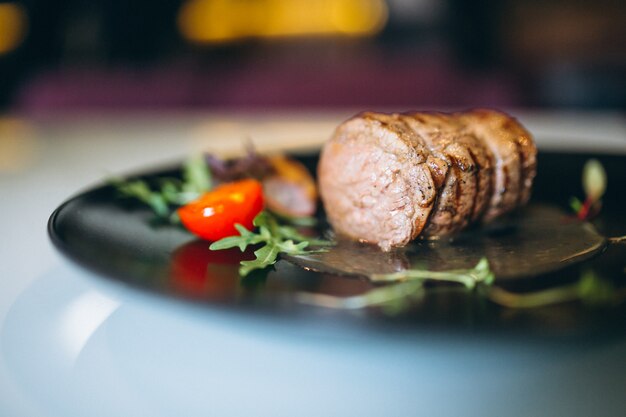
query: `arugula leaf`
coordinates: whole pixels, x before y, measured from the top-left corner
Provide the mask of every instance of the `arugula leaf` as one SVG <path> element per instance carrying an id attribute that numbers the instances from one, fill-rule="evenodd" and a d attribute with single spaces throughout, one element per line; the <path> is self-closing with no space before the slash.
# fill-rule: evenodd
<path id="1" fill-rule="evenodd" d="M 209 248 L 211 250 L 220 250 L 238 247 L 242 253 L 248 246 L 257 244 L 268 240 L 266 231 L 260 234 L 256 234 L 248 230 L 240 224 L 235 224 L 235 227 L 240 234 L 240 236 L 233 236 L 224 238 L 211 244 Z"/>
<path id="2" fill-rule="evenodd" d="M 307 241 L 303 241 L 297 244 L 290 240 L 288 240 L 277 244 L 281 252 L 292 254 L 292 255 L 301 254 L 305 252 L 305 248 L 311 244 Z"/>
<path id="3" fill-rule="evenodd" d="M 252 271 L 256 269 L 263 269 L 268 266 L 272 265 L 276 262 L 278 255 L 280 251 L 280 247 L 274 244 L 267 244 L 254 252 L 256 259 L 252 261 L 241 261 L 241 266 L 239 270 L 241 276 L 246 276 Z"/>
<path id="4" fill-rule="evenodd" d="M 290 224 L 294 226 L 310 227 L 314 227 L 318 224 L 318 220 L 314 217 L 306 216 L 291 216 L 281 213 L 272 212 L 278 219 L 284 223 Z"/>
<path id="5" fill-rule="evenodd" d="M 579 199 L 575 197 L 571 197 L 570 200 L 570 207 L 574 213 L 578 214 L 582 208 L 583 207 L 583 203 Z"/>
<path id="6" fill-rule="evenodd" d="M 183 184 L 182 191 L 187 192 L 201 194 L 212 189 L 212 176 L 203 154 L 196 154 L 188 159 L 183 166 Z"/>
<path id="7" fill-rule="evenodd" d="M 120 179 L 112 179 L 110 182 L 115 186 L 117 190 L 123 197 L 134 198 L 149 206 L 156 215 L 160 218 L 166 218 L 169 216 L 170 212 L 166 198 L 160 193 L 152 191 L 148 184 L 142 180 L 126 181 L 126 182 Z"/>
<path id="8" fill-rule="evenodd" d="M 331 308 L 352 310 L 375 306 L 380 306 L 385 314 L 394 315 L 402 312 L 411 306 L 412 302 L 424 296 L 425 291 L 424 283 L 429 280 L 444 281 L 463 284 L 469 292 L 479 286 L 489 286 L 493 284 L 494 277 L 486 258 L 482 258 L 473 268 L 462 270 L 440 271 L 430 271 L 423 269 L 409 269 L 395 273 L 387 274 L 373 274 L 369 276 L 370 280 L 377 283 L 392 283 L 389 285 L 379 286 L 358 295 L 347 297 L 341 297 L 303 292 L 298 293 L 298 300 L 306 304 Z"/>
<path id="9" fill-rule="evenodd" d="M 256 233 L 237 223 L 235 226 L 240 235 L 225 238 L 211 244 L 209 250 L 220 250 L 237 247 L 243 252 L 250 245 L 262 244 L 262 246 L 254 252 L 256 259 L 252 261 L 241 261 L 240 274 L 243 278 L 255 269 L 263 269 L 274 264 L 280 253 L 292 255 L 298 255 L 307 252 L 310 246 L 326 246 L 333 243 L 327 241 L 310 238 L 299 233 L 293 227 L 280 224 L 277 218 L 266 211 L 261 211 L 252 222 L 257 229 Z"/>
<path id="10" fill-rule="evenodd" d="M 495 277 L 489 266 L 487 258 L 483 257 L 479 261 L 474 267 L 475 268 L 444 271 L 432 271 L 420 269 L 409 269 L 393 273 L 385 274 L 373 274 L 369 276 L 370 280 L 374 282 L 393 282 L 415 280 L 431 280 L 461 283 L 468 289 L 473 289 L 479 284 L 483 283 L 490 286 L 494 281 Z"/>
<path id="11" fill-rule="evenodd" d="M 294 227 L 286 225 L 280 224 L 279 219 L 280 217 L 274 215 L 267 211 L 262 212 L 254 219 L 253 224 L 258 227 L 264 228 L 262 227 L 268 228 L 272 235 L 279 236 L 283 239 L 290 240 L 300 242 L 308 241 L 311 246 L 332 246 L 334 243 L 330 241 L 322 239 L 316 239 L 302 234 Z"/>
<path id="12" fill-rule="evenodd" d="M 179 223 L 179 219 L 175 209 L 196 199 L 203 193 L 210 190 L 212 186 L 212 176 L 203 156 L 200 154 L 190 158 L 184 163 L 182 179 L 166 177 L 158 179 L 157 187 L 152 188 L 145 180 L 125 180 L 121 178 L 113 178 L 108 180 L 122 197 L 133 198 L 147 205 L 159 219 L 166 220 L 173 224 Z"/>
<path id="13" fill-rule="evenodd" d="M 284 238 L 293 240 L 298 241 L 306 241 L 312 246 L 331 246 L 335 244 L 329 240 L 312 238 L 304 235 L 298 232 L 296 228 L 288 226 L 282 226 L 280 233 Z"/>

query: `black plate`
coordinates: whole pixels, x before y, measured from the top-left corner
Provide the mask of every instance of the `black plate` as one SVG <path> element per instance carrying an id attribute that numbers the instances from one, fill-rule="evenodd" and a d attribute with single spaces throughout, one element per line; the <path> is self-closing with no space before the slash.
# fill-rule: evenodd
<path id="1" fill-rule="evenodd" d="M 307 271 L 285 261 L 279 261 L 273 270 L 255 273 L 245 280 L 240 280 L 237 271 L 241 255 L 238 250 L 210 252 L 206 242 L 199 241 L 181 228 L 153 223 L 151 213 L 136 203 L 118 200 L 112 186 L 102 185 L 77 195 L 62 205 L 52 214 L 49 223 L 49 233 L 54 244 L 71 259 L 107 277 L 145 290 L 211 305 L 285 311 L 312 311 L 295 303 L 293 294 L 298 291 L 344 296 L 358 294 L 372 287 L 368 280 Z M 405 323 L 434 323 L 466 326 L 469 320 L 473 326 L 519 328 L 548 328 L 552 325 L 578 332 L 581 328 L 597 330 L 615 322 L 604 315 L 600 326 L 595 323 L 597 311 L 576 303 L 551 308 L 560 312 L 554 322 L 546 321 L 541 309 L 529 312 L 513 311 L 501 308 L 484 299 L 477 293 L 466 293 L 457 287 L 429 295 L 406 314 L 390 318 L 375 310 L 357 316 L 365 320 L 373 318 Z M 602 234 L 612 236 L 626 234 L 626 221 L 622 214 L 626 184 L 626 158 L 618 156 L 542 153 L 539 157 L 539 172 L 534 191 L 533 204 L 547 203 L 566 209 L 570 196 L 581 196 L 580 175 L 584 163 L 590 156 L 601 160 L 608 172 L 609 184 L 602 215 L 594 222 Z M 563 284 L 579 277 L 581 268 L 595 268 L 597 272 L 621 283 L 624 278 L 624 249 L 612 246 L 600 259 L 570 266 L 559 271 L 541 275 L 541 279 L 506 281 L 509 290 L 523 291 Z M 140 176 L 149 180 L 157 176 L 177 174 L 177 169 L 163 169 Z M 317 155 L 298 156 L 313 172 L 317 162 Z M 622 317 L 625 309 L 618 307 L 608 317 Z"/>

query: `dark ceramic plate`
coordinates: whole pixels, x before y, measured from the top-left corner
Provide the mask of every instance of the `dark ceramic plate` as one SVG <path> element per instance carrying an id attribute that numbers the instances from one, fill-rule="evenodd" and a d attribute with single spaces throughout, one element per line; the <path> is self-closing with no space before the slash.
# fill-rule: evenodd
<path id="1" fill-rule="evenodd" d="M 59 207 L 50 217 L 49 230 L 52 241 L 69 258 L 109 278 L 143 289 L 167 295 L 214 305 L 279 309 L 300 307 L 292 295 L 300 291 L 341 296 L 359 294 L 372 287 L 362 272 L 394 264 L 383 257 L 392 257 L 404 264 L 425 264 L 434 269 L 471 266 L 482 255 L 487 255 L 497 276 L 497 283 L 513 290 L 528 290 L 561 284 L 579 276 L 581 268 L 596 268 L 604 274 L 619 280 L 623 278 L 623 250 L 612 248 L 597 261 L 587 260 L 604 249 L 604 240 L 601 235 L 613 236 L 626 233 L 626 221 L 622 215 L 623 191 L 626 187 L 626 157 L 595 155 L 606 167 L 610 180 L 602 214 L 595 223 L 601 234 L 592 227 L 577 228 L 566 224 L 567 201 L 572 196 L 581 196 L 580 173 L 588 155 L 541 153 L 539 159 L 539 170 L 531 207 L 509 225 L 485 231 L 474 231 L 466 238 L 449 245 L 414 245 L 407 250 L 389 255 L 377 255 L 371 248 L 358 245 L 341 246 L 324 255 L 295 261 L 320 272 L 308 271 L 282 259 L 271 271 L 259 271 L 242 281 L 238 276 L 238 263 L 243 257 L 238 250 L 213 252 L 208 250 L 208 243 L 198 240 L 181 228 L 153 223 L 151 213 L 138 204 L 117 199 L 113 187 L 102 185 L 77 195 Z M 412 309 L 411 318 L 419 320 L 452 322 L 467 320 L 468 311 L 478 308 L 485 317 L 477 322 L 499 322 L 499 310 L 475 294 L 467 294 L 452 287 L 447 293 L 434 296 Z M 162 169 L 139 176 L 149 180 L 158 176 L 177 174 L 177 169 Z M 317 161 L 317 155 L 300 155 L 299 159 L 313 171 Z M 542 255 L 534 258 L 527 256 L 535 249 Z M 371 263 L 353 262 L 358 255 Z"/>

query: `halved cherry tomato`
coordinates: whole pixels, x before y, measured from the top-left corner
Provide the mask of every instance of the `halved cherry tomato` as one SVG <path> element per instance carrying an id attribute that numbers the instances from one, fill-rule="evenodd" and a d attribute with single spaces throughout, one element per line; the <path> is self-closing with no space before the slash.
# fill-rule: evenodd
<path id="1" fill-rule="evenodd" d="M 252 231 L 253 226 L 253 220 L 262 209 L 264 204 L 262 187 L 261 183 L 253 179 L 246 179 L 221 185 L 211 191 L 204 194 L 198 199 L 178 209 L 178 213 L 183 224 L 189 231 L 202 238 L 211 241 L 216 241 L 225 237 L 239 235 L 234 226 L 237 222 Z"/>

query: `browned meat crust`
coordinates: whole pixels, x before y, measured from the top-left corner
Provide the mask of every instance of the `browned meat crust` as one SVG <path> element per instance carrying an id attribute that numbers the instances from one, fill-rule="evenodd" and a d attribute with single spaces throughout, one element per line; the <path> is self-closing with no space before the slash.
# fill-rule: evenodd
<path id="1" fill-rule="evenodd" d="M 448 174 L 442 188 L 438 189 L 438 197 L 431 215 L 428 225 L 423 233 L 427 236 L 439 236 L 454 233 L 467 225 L 471 217 L 476 191 L 476 168 L 474 160 L 466 147 L 456 141 L 457 133 L 446 121 L 442 116 L 434 114 L 408 114 L 401 117 L 411 128 L 427 142 L 430 152 L 435 156 L 445 161 L 448 167 Z"/>
<path id="2" fill-rule="evenodd" d="M 467 130 L 483 141 L 490 149 L 494 157 L 493 194 L 483 220 L 488 221 L 514 209 L 518 205 L 522 180 L 522 167 L 519 146 L 514 137 L 507 131 L 503 129 L 500 113 L 489 111 L 479 110 L 458 115 Z"/>
<path id="3" fill-rule="evenodd" d="M 434 209 L 431 220 L 423 234 L 433 236 L 449 234 L 464 228 L 469 222 L 475 221 L 481 217 L 489 202 L 492 185 L 492 162 L 493 156 L 488 148 L 479 140 L 471 134 L 463 131 L 463 126 L 457 118 L 443 113 L 415 113 L 403 115 L 406 122 L 431 145 L 430 150 L 438 154 L 443 153 L 445 159 L 454 165 L 447 183 L 457 190 L 444 190 L 441 197 L 457 194 L 452 201 L 452 210 L 457 211 L 459 219 L 451 221 L 453 224 L 443 228 L 434 226 L 442 224 L 437 220 L 438 206 Z M 440 207 L 451 206 L 439 199 Z M 446 146 L 442 152 L 441 145 Z"/>
<path id="4" fill-rule="evenodd" d="M 318 172 L 320 191 L 330 222 L 338 233 L 351 238 L 378 244 L 383 250 L 404 245 L 419 235 L 430 238 L 451 235 L 479 220 L 488 221 L 527 202 L 536 170 L 536 149 L 531 136 L 518 122 L 503 113 L 487 110 L 476 110 L 471 112 L 454 114 L 430 113 L 383 114 L 365 113 L 358 115 L 339 126 L 322 151 Z"/>
<path id="5" fill-rule="evenodd" d="M 480 110 L 483 114 L 487 113 L 492 119 L 497 120 L 499 127 L 503 132 L 507 132 L 513 140 L 517 143 L 521 161 L 521 182 L 520 187 L 519 204 L 523 205 L 527 203 L 530 198 L 533 181 L 536 175 L 536 159 L 537 149 L 531 135 L 517 120 L 506 114 L 494 111 L 486 110 Z"/>

